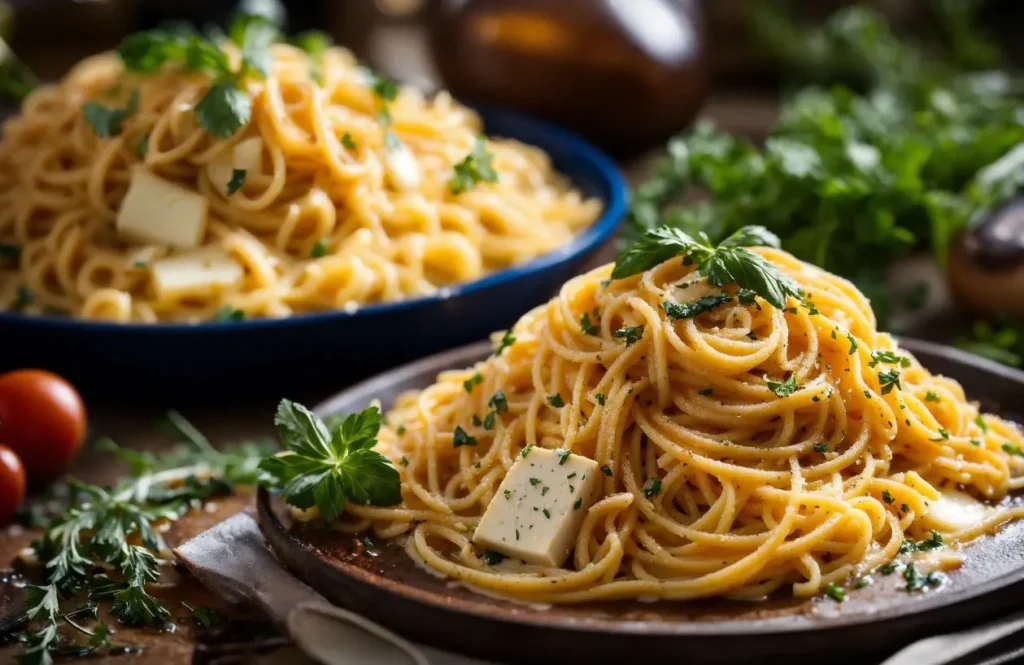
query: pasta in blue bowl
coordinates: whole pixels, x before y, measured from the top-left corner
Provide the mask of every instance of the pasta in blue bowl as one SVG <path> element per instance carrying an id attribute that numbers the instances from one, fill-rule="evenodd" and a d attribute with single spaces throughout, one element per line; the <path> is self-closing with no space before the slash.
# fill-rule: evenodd
<path id="1" fill-rule="evenodd" d="M 566 280 L 612 235 L 625 209 L 626 187 L 613 163 L 590 144 L 562 130 L 502 109 L 469 109 L 442 93 L 430 98 L 358 66 L 346 51 L 334 48 L 314 54 L 286 44 L 269 45 L 263 76 L 248 72 L 242 48 L 215 45 L 200 71 L 174 62 L 178 35 L 153 31 L 127 38 L 117 53 L 84 60 L 58 84 L 38 89 L 25 100 L 20 114 L 6 121 L 0 155 L 0 335 L 5 341 L 0 367 L 41 366 L 63 373 L 95 393 L 159 394 L 246 391 L 333 382 L 482 337 L 509 324 Z"/>

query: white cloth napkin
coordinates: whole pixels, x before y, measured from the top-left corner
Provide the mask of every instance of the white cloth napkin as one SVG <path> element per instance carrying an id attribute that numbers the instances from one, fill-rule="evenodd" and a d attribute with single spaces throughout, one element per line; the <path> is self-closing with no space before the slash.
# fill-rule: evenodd
<path id="1" fill-rule="evenodd" d="M 175 548 L 174 553 L 202 583 L 229 602 L 248 602 L 256 605 L 289 636 L 307 656 L 325 665 L 489 665 L 485 662 L 415 644 L 362 617 L 333 605 L 310 587 L 298 580 L 283 568 L 270 551 L 254 519 L 246 513 L 239 513 Z"/>
<path id="2" fill-rule="evenodd" d="M 281 629 L 286 631 L 307 656 L 325 665 L 490 665 L 486 662 L 412 643 L 367 619 L 335 606 L 284 569 L 270 551 L 254 519 L 246 513 L 239 513 L 195 537 L 173 551 L 201 582 L 230 602 L 250 602 L 261 608 Z M 994 623 L 961 632 L 924 639 L 910 645 L 884 661 L 881 665 L 944 665 L 984 646 L 1024 629 L 1023 613 Z"/>

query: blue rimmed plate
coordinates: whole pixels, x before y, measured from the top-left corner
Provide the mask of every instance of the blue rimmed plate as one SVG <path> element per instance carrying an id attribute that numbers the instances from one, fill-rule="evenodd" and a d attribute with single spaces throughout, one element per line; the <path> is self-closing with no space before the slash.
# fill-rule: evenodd
<path id="1" fill-rule="evenodd" d="M 520 114 L 492 108 L 479 108 L 488 135 L 514 138 L 543 149 L 551 156 L 555 167 L 587 196 L 603 200 L 602 216 L 568 245 L 530 262 L 449 289 L 446 294 L 367 306 L 353 313 L 339 311 L 299 315 L 288 318 L 200 324 L 116 324 L 0 313 L 0 371 L 20 367 L 40 367 L 61 373 L 89 394 L 149 398 L 220 396 L 259 393 L 279 395 L 356 378 L 360 375 L 482 338 L 509 325 L 530 308 L 552 295 L 562 283 L 579 272 L 586 261 L 611 237 L 625 212 L 627 192 L 623 178 L 611 159 L 588 142 L 567 131 Z"/>

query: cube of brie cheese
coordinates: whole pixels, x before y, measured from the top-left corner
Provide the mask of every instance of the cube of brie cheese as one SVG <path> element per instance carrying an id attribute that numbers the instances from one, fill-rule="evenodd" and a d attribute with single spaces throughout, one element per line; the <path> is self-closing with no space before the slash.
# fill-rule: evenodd
<path id="1" fill-rule="evenodd" d="M 207 295 L 238 284 L 242 280 L 244 273 L 242 268 L 228 253 L 218 246 L 210 246 L 158 260 L 152 264 L 151 273 L 154 286 L 161 297 L 179 297 L 189 295 Z"/>
<path id="2" fill-rule="evenodd" d="M 587 511 L 600 497 L 602 475 L 596 461 L 567 451 L 531 447 L 525 457 L 520 455 L 507 474 L 476 528 L 473 538 L 475 544 L 530 563 L 560 568 L 573 548 L 578 532 Z"/>
<path id="3" fill-rule="evenodd" d="M 132 170 L 130 186 L 123 200 L 117 217 L 116 228 L 120 234 L 130 239 L 147 243 L 162 244 L 180 248 L 191 248 L 199 245 L 205 233 L 207 220 L 207 200 L 201 195 L 152 174 L 143 165 L 136 165 Z"/>

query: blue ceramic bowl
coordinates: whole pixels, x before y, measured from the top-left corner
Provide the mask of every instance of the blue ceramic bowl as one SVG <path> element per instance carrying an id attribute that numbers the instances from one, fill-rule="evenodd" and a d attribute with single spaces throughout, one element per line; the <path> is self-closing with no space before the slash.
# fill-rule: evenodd
<path id="1" fill-rule="evenodd" d="M 587 195 L 603 200 L 602 216 L 570 244 L 530 262 L 452 288 L 446 297 L 433 296 L 367 306 L 351 314 L 339 311 L 299 315 L 288 318 L 200 324 L 115 324 L 0 313 L 0 371 L 20 367 L 42 367 L 65 375 L 89 395 L 159 399 L 216 396 L 222 399 L 244 393 L 279 396 L 354 380 L 370 372 L 486 337 L 490 332 L 508 327 L 524 312 L 551 296 L 563 282 L 577 274 L 585 263 L 612 235 L 625 212 L 627 193 L 625 182 L 613 162 L 595 147 L 570 132 L 514 112 L 479 107 L 488 134 L 513 138 L 542 148 L 553 158 L 554 166 Z"/>

